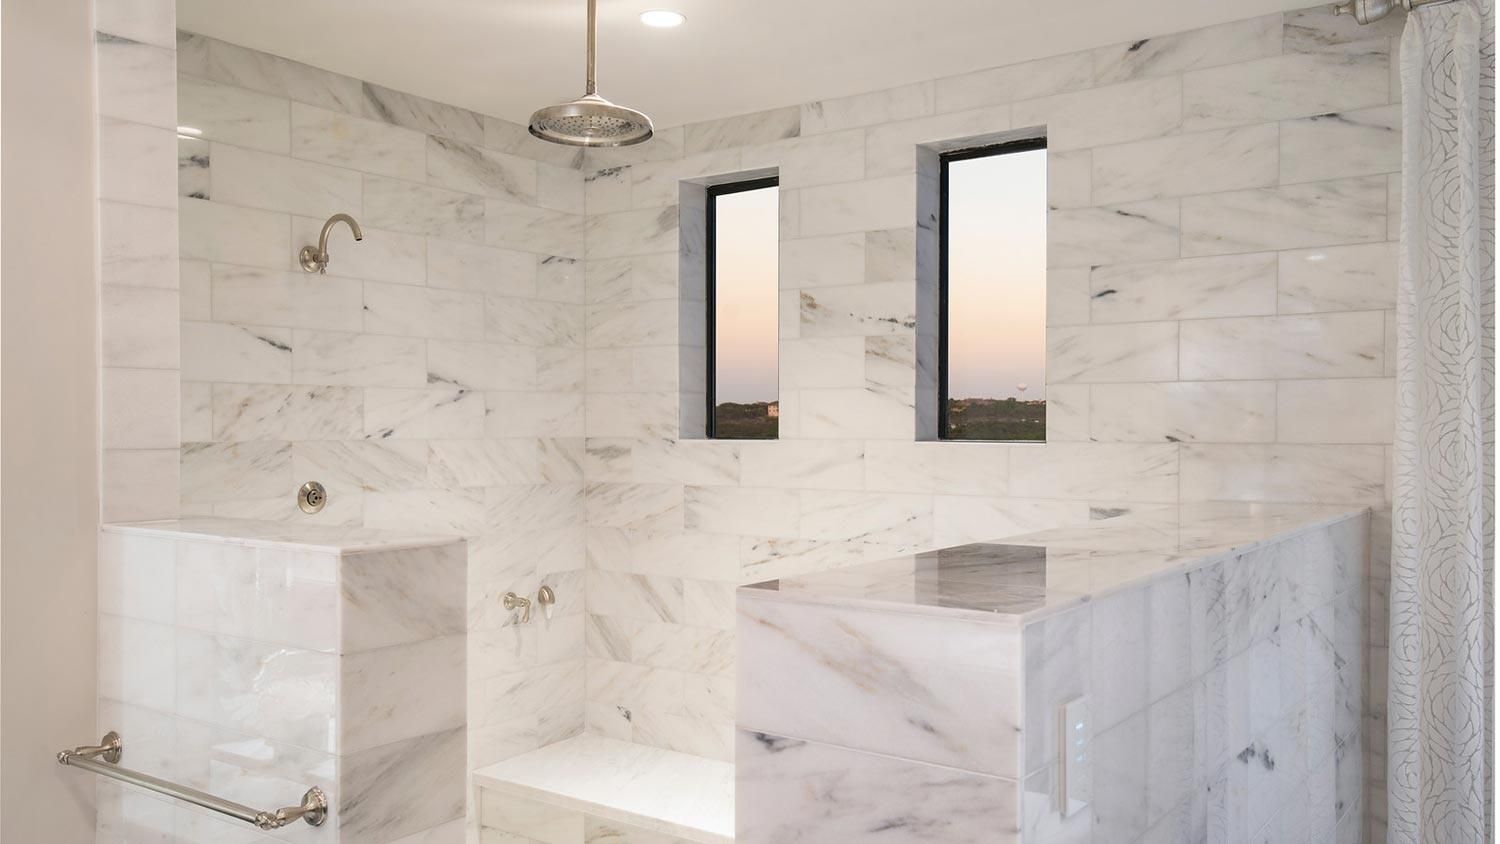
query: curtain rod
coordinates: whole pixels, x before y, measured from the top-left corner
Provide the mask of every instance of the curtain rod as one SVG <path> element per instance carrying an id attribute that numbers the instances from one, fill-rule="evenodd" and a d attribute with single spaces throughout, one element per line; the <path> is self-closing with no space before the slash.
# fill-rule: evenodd
<path id="1" fill-rule="evenodd" d="M 1352 15 L 1361 26 L 1386 18 L 1398 8 L 1402 8 L 1409 12 L 1421 6 L 1448 3 L 1454 0 L 1347 0 L 1347 2 L 1338 3 L 1333 6 L 1334 15 Z"/>

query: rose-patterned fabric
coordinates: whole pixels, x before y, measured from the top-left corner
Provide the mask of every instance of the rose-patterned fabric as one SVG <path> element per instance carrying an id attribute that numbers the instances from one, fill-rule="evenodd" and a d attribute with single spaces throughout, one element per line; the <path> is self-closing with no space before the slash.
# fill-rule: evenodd
<path id="1" fill-rule="evenodd" d="M 1494 29 L 1492 0 L 1459 0 L 1410 13 L 1401 45 L 1404 140 L 1401 249 L 1396 328 L 1397 426 L 1395 435 L 1388 725 L 1388 841 L 1416 844 L 1489 841 L 1493 828 L 1493 759 L 1494 359 Z"/>

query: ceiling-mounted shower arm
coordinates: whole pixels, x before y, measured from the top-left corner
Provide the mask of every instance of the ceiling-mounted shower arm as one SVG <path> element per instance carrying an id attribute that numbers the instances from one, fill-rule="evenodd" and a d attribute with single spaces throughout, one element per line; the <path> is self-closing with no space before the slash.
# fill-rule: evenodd
<path id="1" fill-rule="evenodd" d="M 337 213 L 329 218 L 322 227 L 316 246 L 310 245 L 304 246 L 299 253 L 299 263 L 306 272 L 325 274 L 330 258 L 328 251 L 328 243 L 331 231 L 337 223 L 344 222 L 349 226 L 355 241 L 361 241 L 363 236 L 361 227 L 353 217 L 346 213 Z"/>
<path id="2" fill-rule="evenodd" d="M 586 77 L 585 96 L 597 94 L 596 60 L 597 48 L 597 0 L 587 0 Z"/>
<path id="3" fill-rule="evenodd" d="M 1448 3 L 1454 0 L 1347 0 L 1333 5 L 1333 14 L 1338 15 L 1349 15 L 1354 17 L 1359 24 L 1364 25 L 1381 20 L 1400 8 L 1410 12 L 1422 6 Z"/>

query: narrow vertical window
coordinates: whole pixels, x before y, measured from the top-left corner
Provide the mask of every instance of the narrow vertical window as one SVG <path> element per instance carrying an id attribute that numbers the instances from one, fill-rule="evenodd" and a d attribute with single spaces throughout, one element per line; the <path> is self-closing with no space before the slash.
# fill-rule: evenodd
<path id="1" fill-rule="evenodd" d="M 943 439 L 995 441 L 1045 441 L 1046 275 L 1047 164 L 1045 138 L 949 152 L 941 156 L 941 202 L 939 242 L 939 428 Z"/>
<path id="2" fill-rule="evenodd" d="M 778 319 L 778 275 L 779 213 L 777 180 L 773 177 L 709 187 L 707 199 L 707 317 L 709 361 L 707 391 L 708 436 L 729 439 L 776 439 L 779 416 Z"/>

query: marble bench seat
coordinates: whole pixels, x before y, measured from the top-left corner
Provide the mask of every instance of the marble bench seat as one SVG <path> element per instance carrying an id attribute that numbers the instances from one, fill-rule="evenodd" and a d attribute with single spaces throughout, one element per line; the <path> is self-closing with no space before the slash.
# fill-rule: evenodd
<path id="1" fill-rule="evenodd" d="M 720 844 L 734 841 L 734 764 L 592 735 L 580 735 L 475 771 L 474 782 L 478 795 L 482 844 L 538 841 L 544 844 L 681 844 Z"/>

